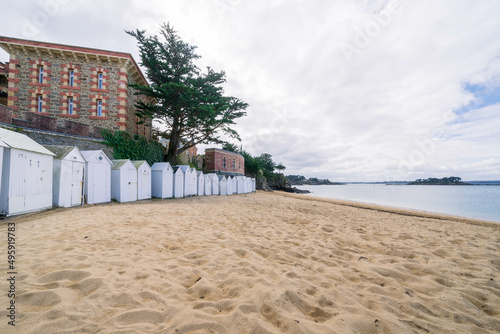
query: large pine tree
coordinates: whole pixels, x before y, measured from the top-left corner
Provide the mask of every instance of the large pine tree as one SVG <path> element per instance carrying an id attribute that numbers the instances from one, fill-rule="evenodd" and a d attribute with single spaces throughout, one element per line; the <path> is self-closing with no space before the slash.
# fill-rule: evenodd
<path id="1" fill-rule="evenodd" d="M 246 115 L 245 110 L 249 105 L 236 97 L 225 96 L 221 85 L 226 81 L 224 71 L 217 72 L 210 68 L 203 72 L 195 65 L 195 60 L 201 58 L 195 52 L 196 47 L 188 44 L 181 40 L 174 29 L 168 24 L 162 24 L 160 32 L 165 42 L 160 41 L 157 36 L 146 36 L 146 31 L 127 31 L 128 34 L 136 38 L 140 53 L 141 65 L 145 68 L 149 86 L 135 84 L 129 85 L 135 89 L 135 94 L 147 97 L 146 99 L 138 99 L 136 106 L 136 114 L 140 119 L 152 118 L 157 119 L 166 126 L 165 134 L 170 141 L 166 160 L 172 164 L 176 164 L 177 157 L 192 146 L 211 143 L 221 144 L 225 143 L 220 137 L 221 133 L 233 138 L 240 140 L 238 133 L 230 127 L 235 124 L 235 120 Z"/>

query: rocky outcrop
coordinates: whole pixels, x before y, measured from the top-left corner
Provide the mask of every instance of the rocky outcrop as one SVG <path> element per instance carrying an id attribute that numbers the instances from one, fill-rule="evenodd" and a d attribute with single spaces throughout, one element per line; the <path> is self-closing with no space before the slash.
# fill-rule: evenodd
<path id="1" fill-rule="evenodd" d="M 257 189 L 268 191 L 274 191 L 272 190 L 283 191 L 293 193 L 309 193 L 309 190 L 301 190 L 291 186 L 290 182 L 284 175 L 280 174 L 273 174 L 268 180 L 263 176 L 256 178 L 261 180 L 260 185 L 266 188 L 259 188 Z M 259 181 L 257 181 L 257 186 L 259 185 Z"/>

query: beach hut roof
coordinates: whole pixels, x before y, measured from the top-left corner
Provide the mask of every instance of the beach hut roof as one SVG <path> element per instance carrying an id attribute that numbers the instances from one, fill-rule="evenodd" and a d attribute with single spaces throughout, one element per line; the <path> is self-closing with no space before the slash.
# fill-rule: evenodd
<path id="1" fill-rule="evenodd" d="M 84 158 L 87 162 L 92 160 L 95 158 L 99 160 L 106 159 L 111 166 L 112 162 L 111 161 L 102 150 L 90 150 L 88 151 L 81 151 L 81 153 Z"/>
<path id="2" fill-rule="evenodd" d="M 146 164 L 148 164 L 148 166 L 150 165 L 146 162 L 148 161 L 142 160 L 138 160 L 140 161 L 132 161 L 132 164 L 137 168 L 139 168 L 141 165 Z"/>
<path id="3" fill-rule="evenodd" d="M 65 159 L 74 149 L 78 150 L 74 153 L 80 156 L 76 157 L 75 157 L 70 160 L 74 160 L 75 159 L 84 162 L 84 158 L 81 154 L 77 154 L 80 153 L 80 152 L 76 146 L 53 145 L 52 145 L 42 145 L 46 148 L 55 154 L 54 159 L 61 160 Z"/>
<path id="4" fill-rule="evenodd" d="M 32 139 L 25 135 L 12 131 L 0 128 L 0 140 L 6 145 L 3 147 L 8 147 L 38 153 L 54 156 L 55 154 L 50 151 Z"/>
<path id="5" fill-rule="evenodd" d="M 175 166 L 181 168 L 181 170 L 185 173 L 187 171 L 191 171 L 190 168 L 190 166 L 188 165 L 178 165 L 180 166 Z"/>
<path id="6" fill-rule="evenodd" d="M 117 160 L 112 160 L 112 165 L 111 169 L 114 170 L 115 170 L 119 169 L 130 161 L 129 159 L 119 159 Z"/>
<path id="7" fill-rule="evenodd" d="M 151 166 L 152 170 L 163 170 L 168 167 L 172 168 L 171 165 L 167 162 L 156 162 L 158 163 L 154 163 L 152 167 Z"/>
<path id="8" fill-rule="evenodd" d="M 74 146 L 46 145 L 42 145 L 46 148 L 55 154 L 54 159 L 58 159 L 60 160 L 67 156 L 74 148 Z"/>

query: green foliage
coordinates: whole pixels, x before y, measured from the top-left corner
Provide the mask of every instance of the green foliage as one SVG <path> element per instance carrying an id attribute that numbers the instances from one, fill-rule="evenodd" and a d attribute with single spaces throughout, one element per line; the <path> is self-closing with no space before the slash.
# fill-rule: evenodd
<path id="1" fill-rule="evenodd" d="M 276 164 L 273 162 L 271 154 L 267 153 L 264 153 L 259 156 L 255 158 L 256 163 L 261 170 L 262 170 L 264 175 L 267 179 L 271 178 L 274 173 L 275 167 L 276 169 Z"/>
<path id="2" fill-rule="evenodd" d="M 237 145 L 227 142 L 222 147 L 222 149 L 227 151 L 239 153 L 239 149 Z"/>
<path id="3" fill-rule="evenodd" d="M 144 137 L 136 135 L 133 138 L 128 132 L 122 131 L 117 131 L 113 132 L 108 130 L 103 129 L 101 133 L 106 142 L 105 144 L 113 148 L 114 156 L 115 159 L 146 160 L 151 165 L 157 162 L 163 162 L 163 146 L 157 142 L 148 142 Z"/>
<path id="4" fill-rule="evenodd" d="M 257 162 L 254 157 L 251 156 L 248 152 L 244 151 L 243 151 L 242 151 L 236 153 L 240 153 L 244 158 L 245 162 L 245 170 L 246 174 L 251 175 L 257 175 L 259 171 L 262 172 Z"/>
<path id="5" fill-rule="evenodd" d="M 306 180 L 306 178 L 304 176 L 300 175 L 288 175 L 287 177 L 292 184 L 300 184 L 305 182 Z"/>
<path id="6" fill-rule="evenodd" d="M 439 178 L 418 179 L 414 181 L 407 184 L 414 185 L 449 185 L 466 184 L 462 182 L 460 177 L 443 177 L 445 178 L 437 179 Z"/>
<path id="7" fill-rule="evenodd" d="M 287 168 L 281 163 L 279 163 L 279 164 L 274 167 L 279 171 L 282 172 Z"/>
<path id="8" fill-rule="evenodd" d="M 217 72 L 210 68 L 203 72 L 195 65 L 195 61 L 201 57 L 195 53 L 196 47 L 182 41 L 172 27 L 168 24 L 163 24 L 160 31 L 164 41 L 160 41 L 157 36 L 146 36 L 145 31 L 127 31 L 128 34 L 136 38 L 139 48 L 141 64 L 145 69 L 149 84 L 148 86 L 136 84 L 130 86 L 136 90 L 135 94 L 147 98 L 136 101 L 136 115 L 141 118 L 154 118 L 162 123 L 167 129 L 170 142 L 166 160 L 174 164 L 178 155 L 195 145 L 212 143 L 221 144 L 225 142 L 219 138 L 220 133 L 239 140 L 239 135 L 232 127 L 237 119 L 246 115 L 245 110 L 249 105 L 236 97 L 224 96 L 222 85 L 226 80 L 224 71 Z"/>

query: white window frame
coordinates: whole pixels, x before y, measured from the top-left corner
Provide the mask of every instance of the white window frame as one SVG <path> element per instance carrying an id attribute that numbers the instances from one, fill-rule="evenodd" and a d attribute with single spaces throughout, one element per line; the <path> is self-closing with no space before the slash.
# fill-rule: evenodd
<path id="1" fill-rule="evenodd" d="M 68 97 L 68 115 L 73 115 L 73 106 L 74 102 L 73 101 L 73 97 Z"/>
<path id="2" fill-rule="evenodd" d="M 98 89 L 103 89 L 103 73 L 99 72 L 98 75 Z"/>
<path id="3" fill-rule="evenodd" d="M 44 75 L 44 71 L 43 66 L 39 66 L 38 69 L 38 83 L 43 84 Z"/>
<path id="4" fill-rule="evenodd" d="M 74 86 L 74 71 L 75 70 L 71 69 L 69 71 L 69 86 L 72 87 Z"/>
<path id="5" fill-rule="evenodd" d="M 97 116 L 101 117 L 102 115 L 102 100 L 97 100 Z"/>
<path id="6" fill-rule="evenodd" d="M 37 95 L 37 111 L 41 113 L 42 111 L 43 113 L 43 96 L 41 95 Z"/>

